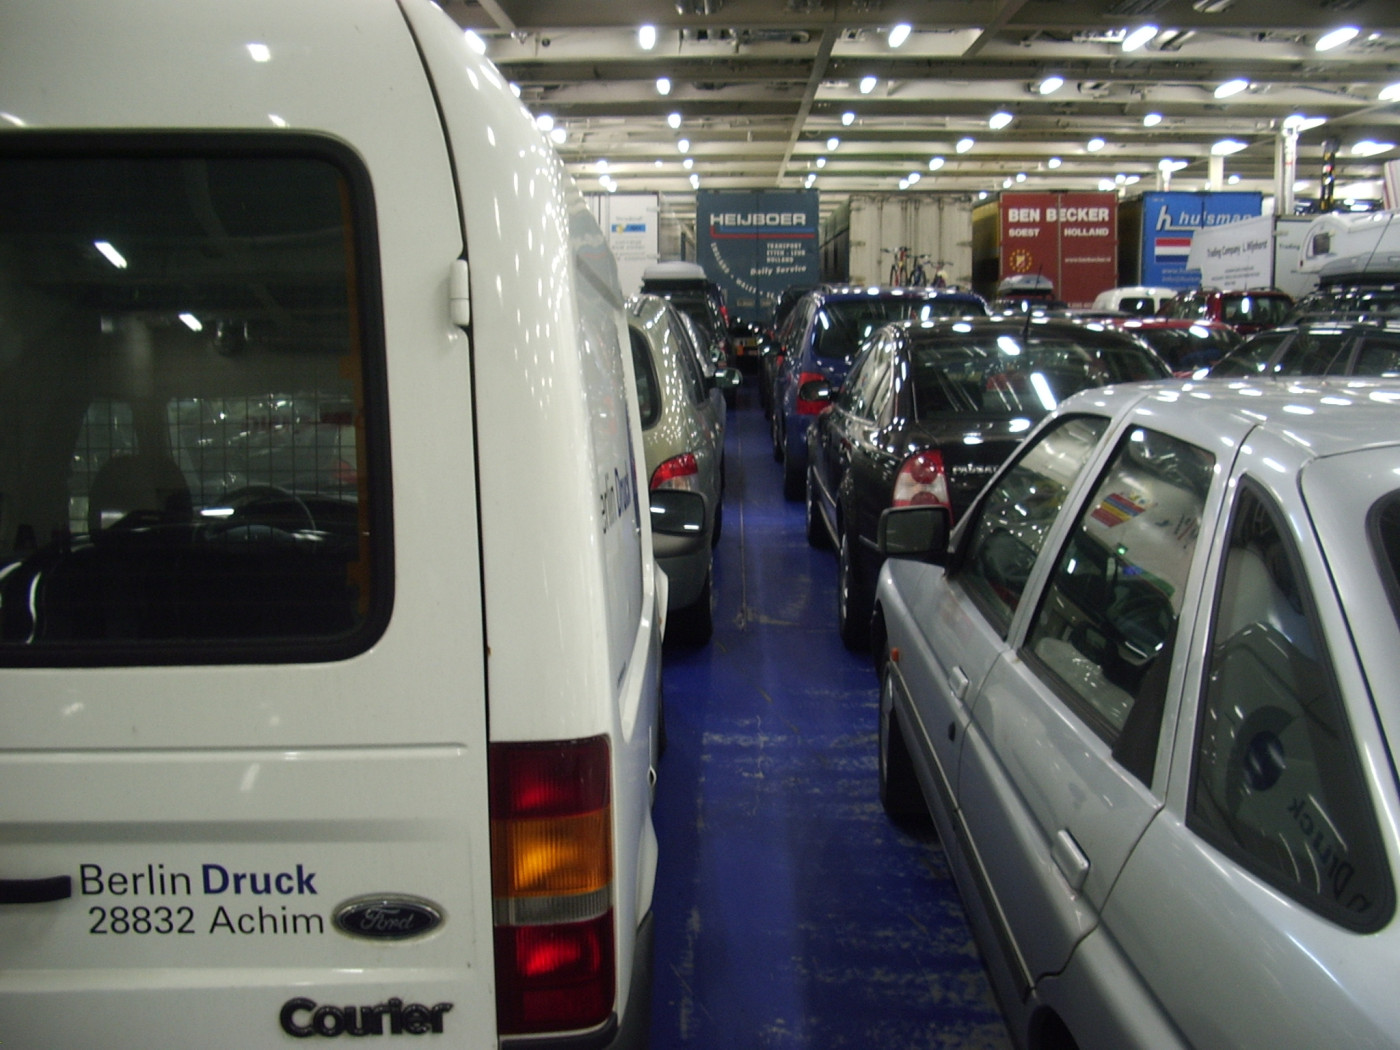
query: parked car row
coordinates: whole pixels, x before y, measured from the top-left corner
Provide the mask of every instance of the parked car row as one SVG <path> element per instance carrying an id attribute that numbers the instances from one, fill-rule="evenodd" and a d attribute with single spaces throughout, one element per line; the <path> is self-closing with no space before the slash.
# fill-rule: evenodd
<path id="1" fill-rule="evenodd" d="M 1400 323 L 1384 320 L 1385 297 L 1366 293 L 1366 310 L 1287 323 L 1277 296 L 1181 296 L 1181 316 L 1127 315 L 1087 321 L 1046 315 L 891 321 L 868 329 L 845 374 L 780 371 L 806 410 L 805 529 L 810 544 L 837 549 L 837 633 L 848 647 L 870 647 L 879 676 L 879 790 L 893 820 L 932 821 L 943 843 L 1015 1044 L 1060 1047 L 1313 1047 L 1346 1030 L 1349 1046 L 1391 1046 L 1400 1010 L 1378 973 L 1400 953 L 1393 871 L 1400 862 L 1400 799 L 1388 740 L 1400 727 L 1400 710 L 1384 688 L 1400 667 L 1400 442 Z M 775 437 L 790 420 L 774 397 L 775 454 L 790 462 Z M 1247 318 L 1269 327 L 1243 336 Z"/>
<path id="2" fill-rule="evenodd" d="M 1108 328 L 1044 319 L 970 319 L 884 325 L 867 342 L 838 392 L 827 380 L 809 379 L 798 392 L 801 400 L 824 407 L 808 429 L 805 484 L 807 537 L 816 546 L 834 546 L 838 553 L 838 629 L 846 646 L 862 650 L 869 641 L 874 587 L 881 560 L 877 550 L 877 525 L 883 511 L 891 506 L 938 505 L 960 518 L 988 478 L 1021 441 L 1030 427 L 1069 395 L 1085 388 L 1168 376 L 1170 370 L 1153 350 Z"/>

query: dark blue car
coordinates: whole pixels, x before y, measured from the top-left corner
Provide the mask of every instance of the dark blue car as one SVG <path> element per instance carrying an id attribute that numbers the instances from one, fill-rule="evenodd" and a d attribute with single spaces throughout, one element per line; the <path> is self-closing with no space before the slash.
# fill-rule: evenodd
<path id="1" fill-rule="evenodd" d="M 817 289 L 804 296 L 789 314 L 777 336 L 777 351 L 782 355 L 773 392 L 772 432 L 775 458 L 784 464 L 784 496 L 794 501 L 803 497 L 805 490 L 808 424 L 827 404 L 823 401 L 806 400 L 798 395 L 803 385 L 819 379 L 835 389 L 842 384 L 857 352 L 872 333 L 887 323 L 906 320 L 934 320 L 969 316 L 986 317 L 988 312 L 985 300 L 970 291 L 916 287 L 841 287 Z"/>

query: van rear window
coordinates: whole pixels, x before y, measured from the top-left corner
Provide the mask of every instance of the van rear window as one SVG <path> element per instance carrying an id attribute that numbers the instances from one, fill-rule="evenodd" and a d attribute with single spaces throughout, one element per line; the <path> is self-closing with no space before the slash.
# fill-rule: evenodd
<path id="1" fill-rule="evenodd" d="M 365 647 L 387 614 L 389 555 L 382 452 L 383 373 L 369 180 L 340 148 L 312 139 L 194 136 L 169 139 L 26 135 L 0 142 L 0 196 L 12 205 L 0 211 L 0 662 L 11 664 L 192 663 L 334 659 Z"/>

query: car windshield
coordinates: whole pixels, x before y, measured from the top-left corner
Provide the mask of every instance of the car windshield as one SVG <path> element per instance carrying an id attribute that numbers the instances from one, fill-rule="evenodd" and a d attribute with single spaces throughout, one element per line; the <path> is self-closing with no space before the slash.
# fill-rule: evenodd
<path id="1" fill-rule="evenodd" d="M 915 343 L 910 352 L 916 418 L 926 419 L 936 415 L 1019 416 L 1040 417 L 1074 392 L 1111 383 L 1163 378 L 1166 374 L 1158 357 L 1128 341 L 1012 333 L 970 333 L 967 337 Z"/>
<path id="2" fill-rule="evenodd" d="M 1275 296 L 1264 296 L 1245 295 L 1225 297 L 1222 306 L 1222 319 L 1228 324 L 1259 324 L 1274 325 L 1282 323 L 1291 310 L 1291 302 L 1286 298 Z"/>
<path id="3" fill-rule="evenodd" d="M 855 300 L 828 302 L 817 312 L 815 353 L 818 358 L 841 359 L 851 357 L 874 331 L 886 323 L 910 320 L 924 321 L 945 318 L 986 315 L 980 303 L 973 300 L 950 296 L 925 298 L 919 297 L 862 298 Z"/>

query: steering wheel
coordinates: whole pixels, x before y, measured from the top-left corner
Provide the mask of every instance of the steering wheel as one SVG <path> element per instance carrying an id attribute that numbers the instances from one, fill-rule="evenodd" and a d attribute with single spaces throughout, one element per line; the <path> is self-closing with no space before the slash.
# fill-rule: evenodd
<path id="1" fill-rule="evenodd" d="M 259 526 L 285 533 L 294 533 L 317 528 L 316 520 L 307 504 L 295 494 L 281 487 L 272 485 L 250 485 L 229 491 L 219 501 L 233 512 L 216 525 L 217 531 L 224 532 L 232 529 Z"/>

